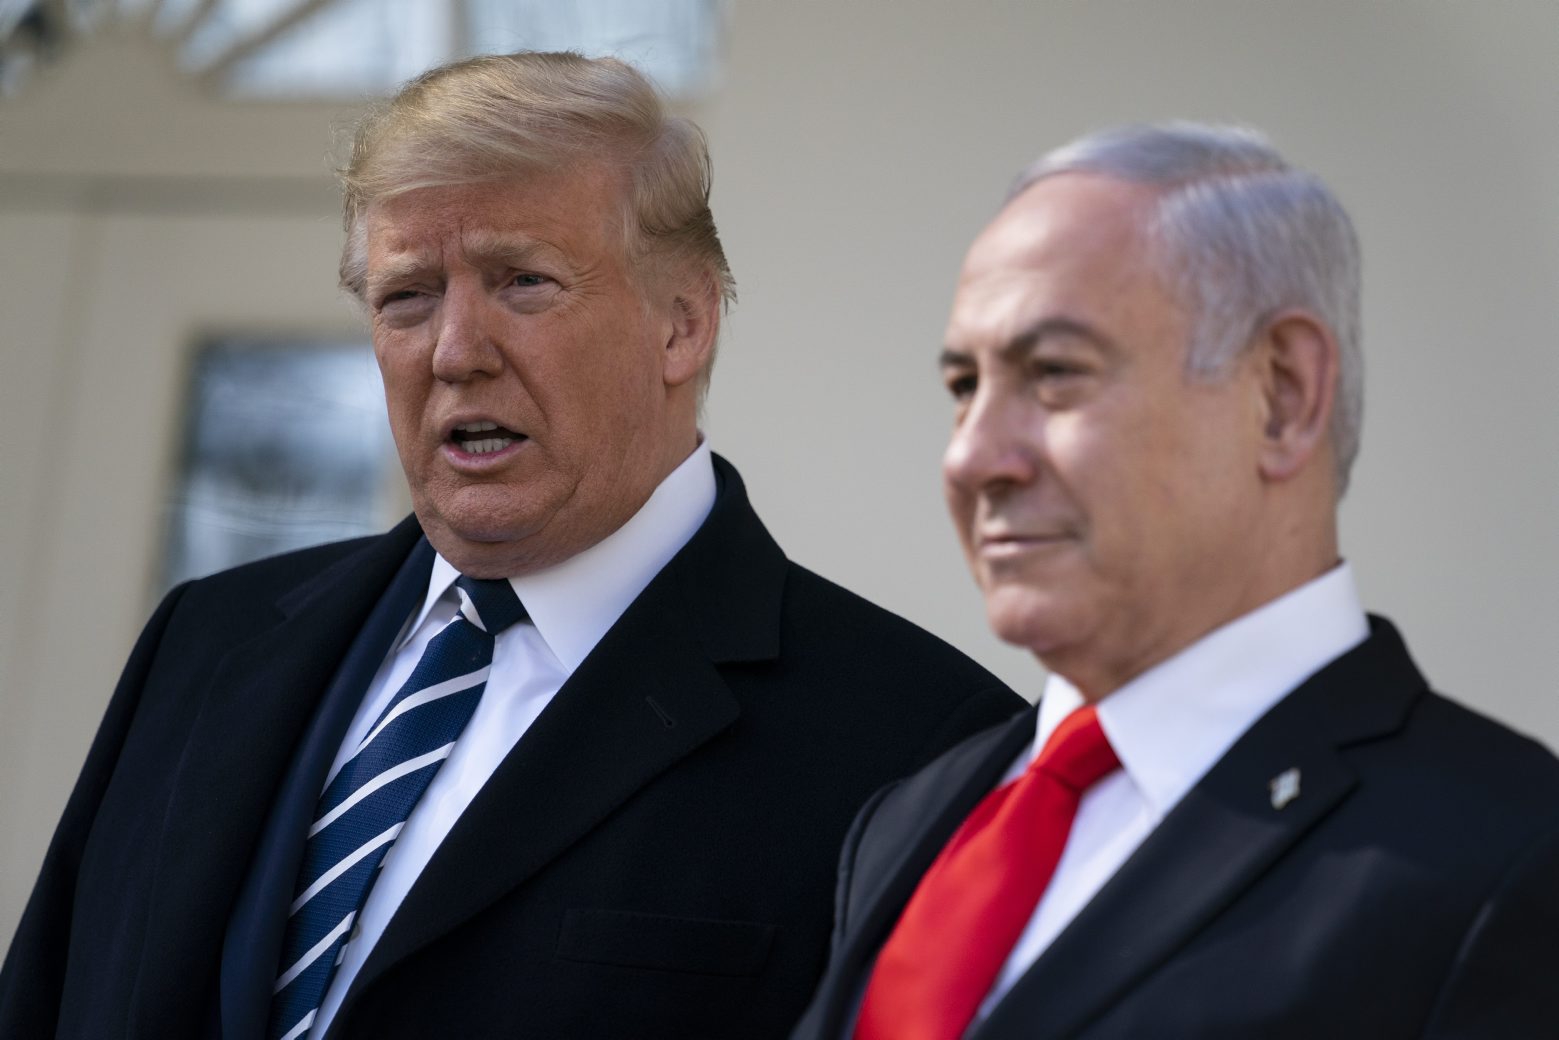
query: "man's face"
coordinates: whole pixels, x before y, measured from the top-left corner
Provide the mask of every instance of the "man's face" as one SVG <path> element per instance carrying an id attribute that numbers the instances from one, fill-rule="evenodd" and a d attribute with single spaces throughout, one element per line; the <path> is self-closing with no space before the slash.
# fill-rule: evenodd
<path id="1" fill-rule="evenodd" d="M 695 433 L 670 416 L 662 364 L 671 327 L 668 308 L 654 306 L 633 278 L 621 239 L 621 187 L 603 168 L 584 167 L 501 182 L 420 189 L 374 202 L 367 210 L 366 302 L 371 312 L 373 342 L 386 389 L 390 422 L 419 519 L 432 544 L 463 572 L 484 578 L 525 573 L 559 562 L 596 543 L 629 519 L 662 479 L 694 446 Z"/>
<path id="2" fill-rule="evenodd" d="M 1241 537 L 1256 520 L 1261 393 L 1253 367 L 1240 360 L 1227 377 L 1211 380 L 1186 376 L 1187 315 L 1153 271 L 1140 229 L 1151 216 L 1152 190 L 1101 176 L 1070 174 L 1044 179 L 1012 202 L 973 244 L 962 271 L 946 338 L 942 372 L 955 401 L 955 425 L 944 459 L 945 492 L 970 565 L 985 595 L 989 622 L 1001 638 L 1029 649 L 1091 697 L 1099 697 L 1247 609 Z"/>

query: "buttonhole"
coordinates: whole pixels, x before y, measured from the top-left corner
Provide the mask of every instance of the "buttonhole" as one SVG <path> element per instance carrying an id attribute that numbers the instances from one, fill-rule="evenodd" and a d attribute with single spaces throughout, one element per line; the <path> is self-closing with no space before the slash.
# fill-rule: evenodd
<path id="1" fill-rule="evenodd" d="M 676 720 L 666 712 L 660 704 L 651 696 L 646 696 L 645 700 L 660 719 L 664 727 L 670 729 L 676 726 Z"/>

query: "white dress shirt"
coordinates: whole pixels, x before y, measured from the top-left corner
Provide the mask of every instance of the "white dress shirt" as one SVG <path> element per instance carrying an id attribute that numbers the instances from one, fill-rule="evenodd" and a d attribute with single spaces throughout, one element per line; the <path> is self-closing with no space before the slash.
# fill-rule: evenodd
<path id="1" fill-rule="evenodd" d="M 975 1018 L 981 1021 L 1179 801 L 1262 715 L 1306 678 L 1368 637 L 1368 626 L 1348 564 L 1342 563 L 1326 574 L 1217 629 L 1182 652 L 1143 673 L 1098 702 L 1097 717 L 1122 766 L 1083 794 L 1065 849 L 1046 890 Z M 1059 723 L 1085 701 L 1077 689 L 1057 675 L 1049 676 L 1040 705 L 1035 740 L 1013 763 L 1002 783 L 1017 777 L 1028 766 Z"/>
<path id="2" fill-rule="evenodd" d="M 659 485 L 650 498 L 626 524 L 596 545 L 545 571 L 509 579 L 530 617 L 497 635 L 489 678 L 474 713 L 453 750 L 432 779 L 386 857 L 308 1035 L 311 1040 L 324 1036 L 350 985 L 410 888 L 468 805 L 572 673 L 639 594 L 703 524 L 716 498 L 716 482 L 708 443 L 702 439 L 693 453 Z M 427 594 L 368 688 L 326 780 L 335 776 L 408 678 L 431 639 L 454 618 L 460 603 L 453 584 L 459 573 L 442 556 L 435 557 Z"/>

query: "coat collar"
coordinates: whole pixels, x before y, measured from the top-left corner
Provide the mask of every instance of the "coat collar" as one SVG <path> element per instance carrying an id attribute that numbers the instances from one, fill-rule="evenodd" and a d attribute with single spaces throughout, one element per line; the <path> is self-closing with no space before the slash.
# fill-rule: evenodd
<path id="1" fill-rule="evenodd" d="M 1371 637 L 1315 674 L 1265 714 L 1182 800 L 970 1036 L 974 1040 L 1020 1035 L 1071 1036 L 1167 959 L 1275 864 L 1295 843 L 1342 804 L 1359 781 L 1341 752 L 1348 746 L 1398 733 L 1415 701 L 1427 688 L 1394 628 L 1381 618 L 1371 618 Z M 1273 796 L 1273 779 L 1292 770 L 1302 778 L 1299 796 L 1285 802 Z"/>
<path id="2" fill-rule="evenodd" d="M 971 1040 L 1072 1035 L 1182 946 L 1198 929 L 1242 894 L 1298 840 L 1345 801 L 1358 779 L 1341 752 L 1351 746 L 1399 732 L 1412 706 L 1427 687 L 1392 624 L 1372 616 L 1370 638 L 1321 669 L 1271 708 L 1183 799 L 970 1035 Z M 903 784 L 878 810 L 870 825 L 884 835 L 905 834 L 909 840 L 883 850 L 866 841 L 851 866 L 860 906 L 853 910 L 820 997 L 819 1037 L 840 1035 L 875 957 L 923 874 L 959 823 L 988 792 L 1033 735 L 1034 715 L 1027 712 L 974 738 Z M 1274 808 L 1270 781 L 1291 768 L 1302 775 L 1302 794 L 1281 808 Z"/>
<path id="3" fill-rule="evenodd" d="M 669 584 L 695 639 L 710 661 L 720 663 L 769 660 L 778 656 L 780 649 L 779 622 L 788 560 L 751 507 L 743 483 L 735 468 L 717 453 L 713 457 L 719 489 L 714 507 L 704 525 L 655 581 Z"/>
<path id="4" fill-rule="evenodd" d="M 555 696 L 462 815 L 415 882 L 351 986 L 335 1022 L 346 1022 L 360 995 L 394 965 L 466 921 L 563 854 L 656 777 L 736 722 L 741 709 L 716 666 L 724 662 L 765 660 L 777 655 L 786 560 L 751 509 L 736 471 L 716 455 L 720 492 L 705 524 L 638 597 Z"/>
<path id="5" fill-rule="evenodd" d="M 840 898 L 836 901 L 835 933 L 844 937 L 831 956 L 829 968 L 807 1018 L 817 1018 L 816 1031 L 798 1030 L 797 1037 L 830 1038 L 843 1036 L 877 956 L 904 907 L 939 852 L 977 803 L 996 786 L 1010 762 L 1033 737 L 1036 711 L 1031 708 L 962 742 L 913 776 L 896 784 L 869 804 L 847 838 L 844 852 L 849 873 L 842 873 Z M 856 829 L 864 826 L 889 836 L 908 835 L 907 841 L 869 841 L 858 844 Z"/>
<path id="6" fill-rule="evenodd" d="M 769 660 L 779 651 L 779 619 L 787 561 L 748 504 L 742 481 L 728 461 L 713 457 L 720 492 L 706 522 L 610 630 L 470 806 L 413 889 L 353 985 L 337 1021 L 346 1021 L 353 997 L 391 965 L 487 906 L 562 853 L 650 780 L 734 722 L 740 710 L 715 666 L 723 662 Z M 153 882 L 146 948 L 169 951 L 217 948 L 299 743 L 308 733 L 321 698 L 375 614 L 422 534 L 410 516 L 386 535 L 373 539 L 259 609 L 266 617 L 257 632 L 224 655 L 205 689 L 176 773 L 162 860 Z M 162 1020 L 189 1002 L 185 979 L 156 980 L 146 972 L 136 1003 L 142 1021 Z M 407 600 L 366 673 L 371 676 L 415 598 Z M 502 872 L 491 872 L 493 841 L 505 846 Z M 517 821 L 514 805 L 533 805 L 535 815 Z M 424 586 L 431 553 L 419 572 Z"/>
<path id="7" fill-rule="evenodd" d="M 210 963 L 212 949 L 220 949 L 233 905 L 255 860 L 263 830 L 300 739 L 308 732 L 320 698 L 387 587 L 422 534 L 414 521 L 406 521 L 385 536 L 368 541 L 271 603 L 259 605 L 254 634 L 232 646 L 200 688 L 172 693 L 189 697 L 198 707 L 176 762 L 157 868 L 151 883 L 145 947 L 171 963 Z M 143 972 L 135 1000 L 139 1021 L 167 1023 L 188 1012 L 190 981 L 178 973 Z M 243 595 L 238 575 L 212 579 L 211 594 Z M 203 647 L 184 647 L 194 658 L 203 655 Z"/>

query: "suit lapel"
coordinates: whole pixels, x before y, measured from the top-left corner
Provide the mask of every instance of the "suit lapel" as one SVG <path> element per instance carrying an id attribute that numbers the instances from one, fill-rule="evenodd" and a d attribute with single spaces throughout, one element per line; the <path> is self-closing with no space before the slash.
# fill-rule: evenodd
<path id="1" fill-rule="evenodd" d="M 221 1013 L 225 1038 L 259 1038 L 268 1017 L 272 986 L 276 975 L 287 918 L 281 910 L 292 901 L 307 833 L 330 765 L 369 685 L 409 616 L 426 596 L 433 552 L 427 541 L 419 539 L 378 601 L 336 671 L 291 759 L 292 763 L 277 790 L 268 819 L 230 920 L 223 950 L 221 978 Z"/>
<path id="2" fill-rule="evenodd" d="M 972 1038 L 1018 1035 L 1067 1036 L 1159 964 L 1235 898 L 1347 794 L 1355 782 L 1352 773 L 1326 742 L 1290 733 L 1284 740 L 1243 741 L 1178 805 L 1011 990 Z M 1280 811 L 1273 808 L 1267 781 L 1292 767 L 1300 770 L 1302 794 Z"/>
<path id="3" fill-rule="evenodd" d="M 664 630 L 664 643 L 645 633 L 614 630 L 562 688 L 468 807 L 406 896 L 352 986 L 354 992 L 369 985 L 391 965 L 460 924 L 552 862 L 654 778 L 733 723 L 739 715 L 738 704 L 713 666 Z"/>
<path id="4" fill-rule="evenodd" d="M 180 954 L 181 950 L 219 949 L 235 895 L 251 863 L 257 838 L 272 805 L 276 788 L 323 690 L 377 599 L 420 532 L 410 520 L 356 554 L 326 569 L 276 606 L 277 624 L 230 651 L 213 674 L 179 762 L 150 901 L 145 948 L 173 964 L 209 959 L 209 953 Z M 159 1021 L 164 1006 L 178 1007 L 189 1001 L 188 980 L 168 972 L 144 972 L 137 998 L 143 1021 Z"/>
<path id="5" fill-rule="evenodd" d="M 1396 732 L 1424 684 L 1389 625 L 1374 618 L 1374 636 L 1301 685 L 1257 722 L 1180 802 L 970 1036 L 972 1040 L 1017 1036 L 1071 1036 L 1120 998 L 1141 979 L 1182 947 L 1345 799 L 1358 781 L 1340 752 L 1346 746 Z M 1273 779 L 1297 769 L 1300 792 L 1290 800 L 1274 797 Z"/>
<path id="6" fill-rule="evenodd" d="M 867 835 L 853 860 L 841 868 L 849 870 L 850 905 L 846 909 L 846 939 L 834 953 L 818 1002 L 824 1014 L 815 1035 L 823 1038 L 842 1035 L 878 953 L 927 869 L 964 819 L 994 787 L 1022 749 L 1034 739 L 1036 719 L 1032 708 L 974 737 L 904 783 L 871 819 Z"/>
<path id="7" fill-rule="evenodd" d="M 734 470 L 716 458 L 722 490 L 706 524 L 634 602 L 561 689 L 467 808 L 417 879 L 351 985 L 336 1021 L 345 1022 L 356 999 L 393 965 L 464 922 L 556 860 L 658 776 L 737 721 L 741 708 L 716 667 L 720 662 L 771 659 L 778 651 L 785 559 L 751 511 Z"/>

